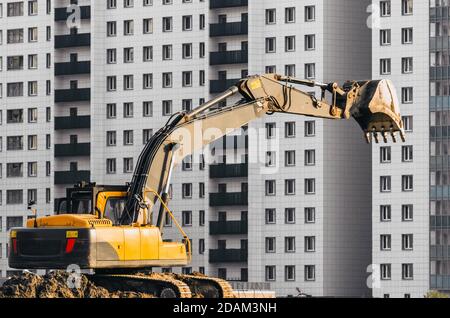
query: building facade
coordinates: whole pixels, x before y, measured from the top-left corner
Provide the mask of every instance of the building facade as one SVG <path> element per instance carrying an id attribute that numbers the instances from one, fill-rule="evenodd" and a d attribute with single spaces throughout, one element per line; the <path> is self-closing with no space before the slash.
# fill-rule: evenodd
<path id="1" fill-rule="evenodd" d="M 397 0 L 392 3 L 392 17 L 380 17 L 382 29 L 392 29 L 392 41 L 400 34 L 400 28 L 414 26 L 414 42 L 408 52 L 414 59 L 414 74 L 395 72 L 378 74 L 380 59 L 400 59 L 404 57 L 403 44 L 378 47 L 381 30 L 369 29 L 366 24 L 369 1 L 282 0 L 275 3 L 271 1 L 175 0 L 37 1 L 2 1 L 0 8 L 0 99 L 2 116 L 0 161 L 2 167 L 0 212 L 1 276 L 12 274 L 7 265 L 7 231 L 13 226 L 20 226 L 31 213 L 27 208 L 27 201 L 37 199 L 37 214 L 51 214 L 68 186 L 80 181 L 92 181 L 101 184 L 123 184 L 130 181 L 137 158 L 145 143 L 174 113 L 194 108 L 249 74 L 276 73 L 326 82 L 384 77 L 391 78 L 402 88 L 414 87 L 414 104 L 401 107 L 406 116 L 414 116 L 414 131 L 408 134 L 408 146 L 414 146 L 414 163 L 398 161 L 404 145 L 390 145 L 391 164 L 380 163 L 380 146 L 367 146 L 357 124 L 283 115 L 272 116 L 256 121 L 185 160 L 173 175 L 171 207 L 192 240 L 193 262 L 188 268 L 163 270 L 199 271 L 242 283 L 256 283 L 274 290 L 280 295 L 296 295 L 296 288 L 315 296 L 369 296 L 373 293 L 366 286 L 367 268 L 370 264 L 391 264 L 392 280 L 382 282 L 374 296 L 410 294 L 416 297 L 428 288 L 430 244 L 428 238 L 430 231 L 428 211 L 428 150 L 429 94 L 428 67 L 424 66 L 428 44 L 428 5 L 414 3 L 414 16 L 393 15 Z M 392 215 L 403 206 L 414 205 L 414 221 L 407 224 L 394 219 L 389 223 L 380 222 L 380 206 L 391 201 Z M 392 246 L 391 251 L 380 251 L 380 235 L 391 235 L 392 243 L 410 239 L 412 233 L 415 250 L 408 251 Z M 392 193 L 379 193 L 380 181 L 387 171 L 392 172 Z M 395 280 L 404 264 L 413 263 L 414 280 Z M 399 191 L 398 184 L 404 176 L 407 184 L 413 174 L 413 192 Z M 165 238 L 177 239 L 175 226 L 168 220 L 164 228 Z"/>

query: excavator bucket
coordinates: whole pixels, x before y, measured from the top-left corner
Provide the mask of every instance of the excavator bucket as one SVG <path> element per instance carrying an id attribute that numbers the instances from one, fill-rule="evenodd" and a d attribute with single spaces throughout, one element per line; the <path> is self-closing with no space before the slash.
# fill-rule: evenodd
<path id="1" fill-rule="evenodd" d="M 392 136 L 393 141 L 396 142 L 396 133 L 399 132 L 400 138 L 404 143 L 405 137 L 402 119 L 400 113 L 399 104 L 395 88 L 390 80 L 376 80 L 372 81 L 358 82 L 359 88 L 353 104 L 350 110 L 350 114 L 359 124 L 365 133 L 366 140 L 370 143 L 373 135 L 375 142 L 379 143 L 379 133 L 386 143 L 389 136 Z"/>

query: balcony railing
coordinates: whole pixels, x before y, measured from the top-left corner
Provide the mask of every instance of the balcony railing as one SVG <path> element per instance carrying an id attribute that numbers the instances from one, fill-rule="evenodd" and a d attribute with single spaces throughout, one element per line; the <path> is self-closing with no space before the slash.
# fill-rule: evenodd
<path id="1" fill-rule="evenodd" d="M 236 193 L 210 193 L 209 202 L 210 200 L 209 204 L 211 207 L 222 206 L 243 206 L 248 205 L 248 193 L 244 192 L 238 192 Z"/>
<path id="2" fill-rule="evenodd" d="M 225 80 L 211 80 L 210 83 L 210 93 L 212 94 L 221 93 L 225 91 L 232 86 L 238 83 L 239 81 L 239 79 L 227 79 Z"/>
<path id="3" fill-rule="evenodd" d="M 230 178 L 247 177 L 248 175 L 248 164 L 243 163 L 245 164 L 226 164 L 210 165 L 210 178 Z"/>
<path id="4" fill-rule="evenodd" d="M 61 102 L 68 102 L 85 101 L 89 101 L 90 99 L 90 88 L 82 88 L 80 89 L 63 89 L 55 90 L 55 101 L 56 103 Z"/>
<path id="5" fill-rule="evenodd" d="M 90 69 L 91 64 L 90 61 L 82 61 L 80 62 L 73 62 L 55 63 L 55 76 L 66 75 L 88 74 L 90 74 L 91 68 Z"/>
<path id="6" fill-rule="evenodd" d="M 229 235 L 248 234 L 248 221 L 242 220 L 238 221 L 211 221 L 209 225 L 210 227 L 209 226 L 210 235 Z"/>
<path id="7" fill-rule="evenodd" d="M 76 47 L 86 46 L 90 46 L 91 40 L 90 41 L 91 36 L 90 33 L 84 33 L 82 34 L 77 34 L 59 35 L 55 36 L 55 49 L 63 48 Z"/>
<path id="8" fill-rule="evenodd" d="M 81 129 L 90 128 L 91 126 L 90 120 L 90 116 L 86 115 L 87 116 L 75 116 L 59 117 L 55 117 L 55 130 L 76 129 Z"/>
<path id="9" fill-rule="evenodd" d="M 84 181 L 89 182 L 90 180 L 90 171 L 55 171 L 54 179 L 54 183 L 57 185 L 68 184 L 73 185 L 79 182 Z"/>
<path id="10" fill-rule="evenodd" d="M 71 14 L 73 14 L 73 12 L 71 12 L 67 13 L 67 7 L 64 7 L 60 8 L 55 8 L 55 15 L 54 20 L 57 21 L 66 21 Z M 83 19 L 90 19 L 91 17 L 91 10 L 90 6 L 80 6 L 80 18 Z"/>
<path id="11" fill-rule="evenodd" d="M 212 263 L 226 263 L 247 262 L 248 256 L 248 251 L 244 249 L 218 249 L 212 250 L 214 249 L 210 250 L 209 251 L 209 262 Z"/>
<path id="12" fill-rule="evenodd" d="M 89 156 L 90 154 L 90 143 L 76 143 L 72 144 L 55 144 L 55 157 L 70 157 L 85 156 Z"/>
<path id="13" fill-rule="evenodd" d="M 220 23 L 214 24 L 210 24 L 210 37 L 225 36 L 245 35 L 248 34 L 248 23 L 247 21 L 245 21 L 240 22 Z"/>
<path id="14" fill-rule="evenodd" d="M 248 6 L 248 0 L 210 0 L 210 9 L 226 8 L 233 7 Z"/>
<path id="15" fill-rule="evenodd" d="M 246 50 L 238 50 L 234 51 L 212 52 L 210 52 L 210 65 L 238 64 L 247 63 L 248 63 L 248 51 Z"/>

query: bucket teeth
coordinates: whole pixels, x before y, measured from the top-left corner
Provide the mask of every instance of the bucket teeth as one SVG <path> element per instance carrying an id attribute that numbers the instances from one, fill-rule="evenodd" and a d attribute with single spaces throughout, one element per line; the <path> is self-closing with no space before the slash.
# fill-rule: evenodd
<path id="1" fill-rule="evenodd" d="M 375 143 L 379 144 L 377 143 L 379 143 L 379 139 L 377 131 L 374 129 L 373 130 L 373 137 L 375 141 Z"/>
<path id="2" fill-rule="evenodd" d="M 372 143 L 371 142 L 372 136 L 370 132 L 365 132 L 365 139 L 368 144 Z"/>
<path id="3" fill-rule="evenodd" d="M 388 135 L 386 131 L 385 130 L 383 126 L 382 131 L 381 133 L 383 138 L 384 143 L 388 143 L 388 137 L 387 139 Z"/>

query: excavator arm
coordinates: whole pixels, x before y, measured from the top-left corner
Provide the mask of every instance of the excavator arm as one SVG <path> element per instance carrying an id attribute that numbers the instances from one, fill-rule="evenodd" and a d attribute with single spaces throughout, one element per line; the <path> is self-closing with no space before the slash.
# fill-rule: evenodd
<path id="1" fill-rule="evenodd" d="M 348 119 L 352 117 L 356 120 L 364 132 L 367 141 L 370 142 L 372 135 L 377 143 L 379 133 L 386 143 L 389 135 L 396 141 L 396 133 L 399 132 L 401 138 L 404 142 L 404 133 L 395 89 L 390 81 L 386 80 L 358 82 L 347 82 L 341 87 L 336 83 L 325 84 L 272 74 L 253 76 L 242 80 L 234 86 L 210 101 L 187 113 L 177 113 L 147 143 L 138 160 L 132 181 L 129 186 L 127 203 L 121 217 L 121 224 L 136 223 L 142 211 L 152 211 L 158 200 L 162 200 L 158 214 L 157 225 L 162 229 L 168 194 L 169 182 L 174 166 L 178 164 L 187 156 L 229 133 L 266 114 L 283 113 L 329 119 Z M 223 107 L 217 107 L 219 103 L 238 93 L 244 98 L 236 104 Z M 293 86 L 319 87 L 321 91 L 320 99 L 309 93 Z M 147 216 L 144 223 L 151 219 Z"/>

